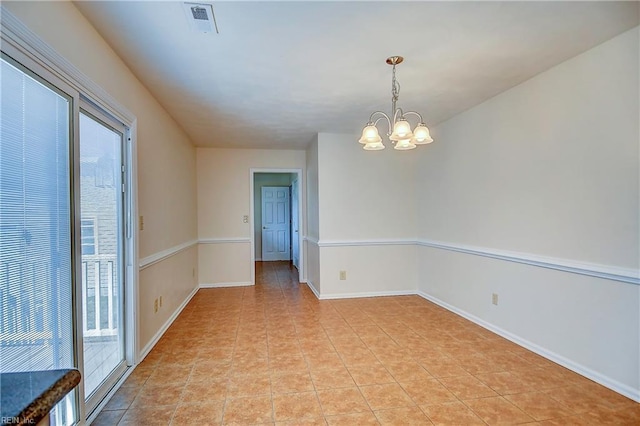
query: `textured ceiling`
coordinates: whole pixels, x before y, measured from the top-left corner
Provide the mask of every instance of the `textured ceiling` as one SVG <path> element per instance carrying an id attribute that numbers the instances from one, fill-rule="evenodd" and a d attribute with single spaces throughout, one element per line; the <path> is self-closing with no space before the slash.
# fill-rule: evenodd
<path id="1" fill-rule="evenodd" d="M 495 95 L 638 24 L 639 10 L 637 2 L 243 2 L 212 2 L 221 34 L 206 35 L 191 30 L 180 2 L 76 1 L 76 6 L 198 146 L 303 149 L 317 132 L 352 133 L 356 139 L 372 110 L 390 110 L 391 67 L 384 63 L 389 55 L 403 55 L 406 61 L 398 67 L 397 76 L 402 87 L 399 106 L 421 112 L 430 127 Z"/>

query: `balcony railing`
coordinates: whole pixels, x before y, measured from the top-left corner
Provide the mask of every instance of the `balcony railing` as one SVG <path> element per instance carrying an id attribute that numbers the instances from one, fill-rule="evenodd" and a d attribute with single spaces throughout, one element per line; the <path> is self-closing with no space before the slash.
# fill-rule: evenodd
<path id="1" fill-rule="evenodd" d="M 39 344 L 52 338 L 53 320 L 52 313 L 48 308 L 52 296 L 51 285 L 42 285 L 42 281 L 51 282 L 51 266 L 49 261 L 29 262 L 10 262 L 0 262 L 0 345 L 6 346 Z"/>
<path id="2" fill-rule="evenodd" d="M 83 314 L 83 329 L 85 337 L 104 336 L 113 336 L 118 334 L 119 308 L 119 299 L 115 257 L 92 260 L 88 259 L 82 262 Z"/>
<path id="3" fill-rule="evenodd" d="M 55 297 L 51 282 L 55 277 L 56 272 L 51 269 L 51 262 L 43 259 L 19 262 L 0 262 L 0 346 L 5 356 L 0 371 L 20 371 L 24 367 L 9 361 L 22 359 L 18 354 L 25 350 L 32 350 L 37 346 L 42 348 L 42 357 L 56 359 L 56 355 L 46 355 L 56 348 L 61 337 L 58 333 L 67 328 L 62 324 L 56 306 L 50 302 Z M 82 263 L 83 333 L 90 340 L 84 342 L 111 340 L 118 335 L 120 306 L 117 264 L 115 256 L 92 256 Z M 56 368 L 55 362 L 51 365 L 44 365 L 39 368 Z"/>

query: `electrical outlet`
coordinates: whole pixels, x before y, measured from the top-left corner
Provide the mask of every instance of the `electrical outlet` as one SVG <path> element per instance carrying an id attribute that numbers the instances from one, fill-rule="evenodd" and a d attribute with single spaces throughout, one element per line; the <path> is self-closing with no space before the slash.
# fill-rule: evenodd
<path id="1" fill-rule="evenodd" d="M 154 302 L 154 313 L 157 313 L 158 311 L 158 299 L 156 298 Z"/>
<path id="2" fill-rule="evenodd" d="M 248 215 L 244 215 L 243 218 L 243 223 L 248 223 L 249 221 L 249 217 Z"/>
<path id="3" fill-rule="evenodd" d="M 159 298 L 159 307 L 161 308 L 163 304 L 163 299 L 161 295 Z"/>
<path id="4" fill-rule="evenodd" d="M 144 230 L 144 219 L 143 215 L 140 215 L 139 218 L 139 230 L 142 231 Z"/>
<path id="5" fill-rule="evenodd" d="M 342 270 L 344 271 L 340 271 L 339 277 L 340 275 L 340 280 L 344 280 L 348 279 L 346 277 L 346 271 Z"/>
<path id="6" fill-rule="evenodd" d="M 492 304 L 494 305 L 498 305 L 498 294 L 494 293 L 492 295 Z"/>

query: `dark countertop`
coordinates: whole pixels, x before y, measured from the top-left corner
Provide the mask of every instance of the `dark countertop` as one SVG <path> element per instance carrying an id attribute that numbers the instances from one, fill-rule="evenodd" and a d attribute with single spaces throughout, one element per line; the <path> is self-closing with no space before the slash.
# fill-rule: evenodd
<path id="1" fill-rule="evenodd" d="M 0 420 L 2 425 L 10 425 L 35 424 L 47 415 L 54 406 L 80 382 L 80 372 L 75 369 L 60 369 L 58 370 L 7 373 L 0 374 Z"/>

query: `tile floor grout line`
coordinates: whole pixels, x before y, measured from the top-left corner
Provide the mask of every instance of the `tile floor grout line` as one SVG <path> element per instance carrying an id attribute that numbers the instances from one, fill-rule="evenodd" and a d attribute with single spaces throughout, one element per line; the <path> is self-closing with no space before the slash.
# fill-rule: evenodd
<path id="1" fill-rule="evenodd" d="M 491 407 L 502 408 L 507 419 L 562 419 L 592 424 L 621 423 L 638 424 L 640 406 L 588 380 L 427 302 L 407 296 L 345 300 L 319 301 L 306 287 L 295 284 L 294 270 L 286 263 L 256 264 L 256 288 L 228 289 L 204 289 L 197 294 L 147 357 L 149 369 L 127 382 L 135 388 L 125 399 L 135 401 L 144 388 L 162 392 L 162 388 L 149 387 L 148 378 L 155 374 L 154 385 L 165 367 L 177 363 L 191 366 L 175 407 L 169 412 L 166 407 L 154 411 L 174 425 L 191 415 L 177 408 L 190 402 L 197 408 L 200 399 L 188 400 L 195 373 L 200 381 L 220 377 L 224 394 L 216 408 L 221 422 L 242 421 L 243 406 L 258 398 L 266 409 L 266 398 L 270 398 L 271 422 L 277 422 L 276 402 L 288 400 L 283 395 L 298 395 L 302 404 L 315 403 L 320 409 L 321 423 L 370 419 L 381 423 L 396 416 L 424 415 L 424 422 L 440 423 L 459 415 L 487 425 L 481 414 L 487 415 Z M 332 389 L 347 389 L 357 387 L 363 413 L 343 415 L 340 408 L 330 416 L 326 415 L 319 394 L 332 395 Z M 247 385 L 253 375 L 266 375 L 270 390 L 264 395 L 264 385 L 243 389 L 231 417 L 229 388 L 232 378 L 241 376 Z M 400 389 L 404 398 L 379 404 L 373 396 L 386 385 Z M 117 414 L 122 425 L 146 413 L 131 403 Z M 541 398 L 546 411 L 541 415 L 531 411 L 531 398 Z M 381 376 L 356 382 L 356 377 L 374 367 Z M 331 378 L 334 367 L 346 372 L 343 383 Z M 419 386 L 413 377 L 428 379 L 432 385 Z M 421 397 L 431 386 L 444 392 Z M 275 393 L 276 380 L 282 380 L 283 393 Z M 203 349 L 212 346 L 228 348 L 220 351 Z M 115 417 L 104 416 L 98 426 Z M 284 417 L 305 416 L 301 411 Z M 299 395 L 314 391 L 314 398 Z M 374 412 L 372 405 L 383 407 Z M 160 401 L 168 400 L 159 393 Z M 571 409 L 565 404 L 571 399 Z"/>

